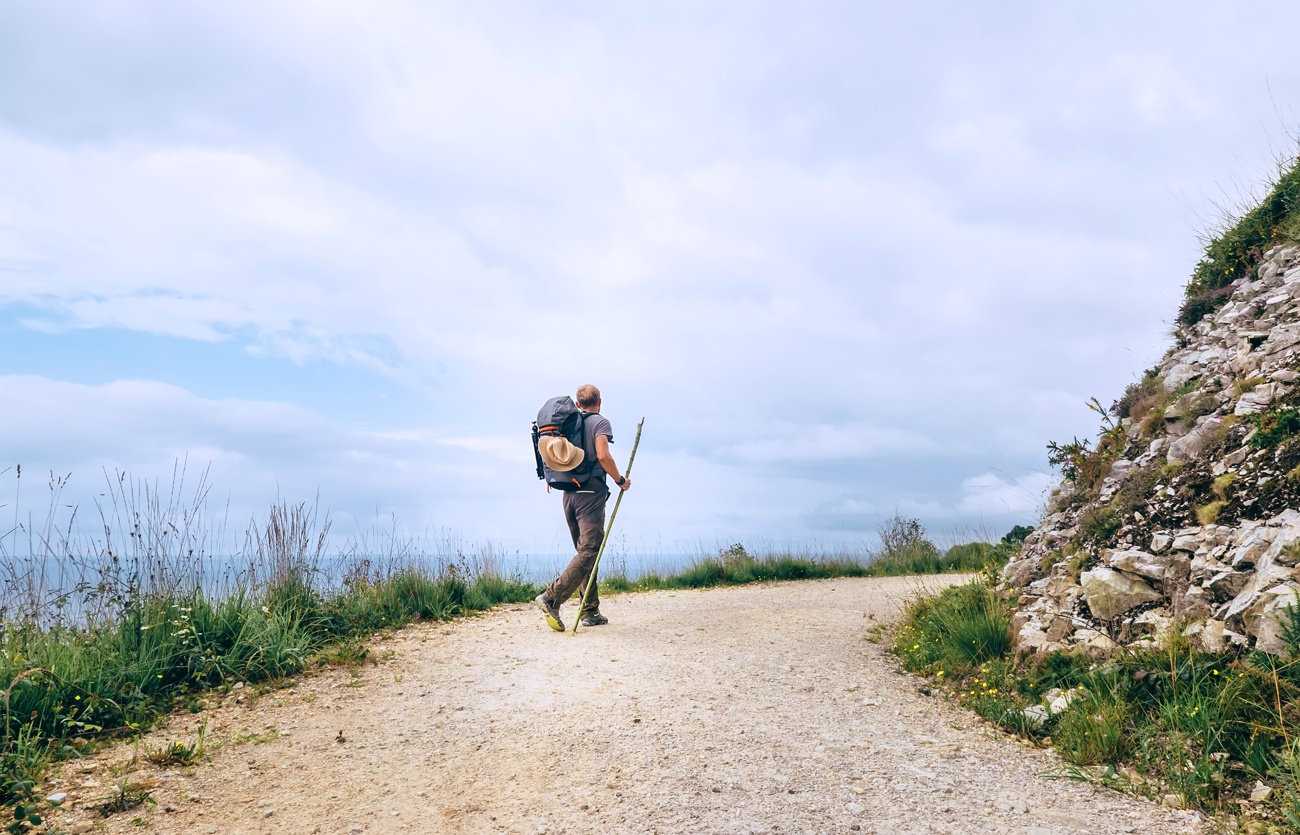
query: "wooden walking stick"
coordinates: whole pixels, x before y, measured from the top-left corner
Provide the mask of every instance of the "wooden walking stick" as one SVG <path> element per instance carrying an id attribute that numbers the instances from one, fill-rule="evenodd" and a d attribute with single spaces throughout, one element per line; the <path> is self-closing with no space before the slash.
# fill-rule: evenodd
<path id="1" fill-rule="evenodd" d="M 575 619 L 572 634 L 576 634 L 581 621 L 581 614 L 585 607 L 591 590 L 595 585 L 598 567 L 610 535 L 622 499 L 626 491 L 620 489 L 596 558 L 584 587 L 579 612 L 579 616 Z M 624 477 L 629 478 L 641 436 L 644 423 L 644 416 L 638 424 L 635 438 L 628 464 L 624 472 Z"/>

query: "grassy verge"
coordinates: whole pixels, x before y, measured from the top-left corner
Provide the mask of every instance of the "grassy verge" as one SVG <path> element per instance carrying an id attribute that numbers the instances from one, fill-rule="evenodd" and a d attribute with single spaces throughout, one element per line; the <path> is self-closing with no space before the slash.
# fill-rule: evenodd
<path id="1" fill-rule="evenodd" d="M 1165 649 L 1130 652 L 1103 659 L 1076 652 L 1017 658 L 1010 647 L 1011 605 L 997 596 L 989 584 L 975 581 L 911 603 L 893 637 L 892 648 L 908 671 L 922 675 L 961 704 L 1008 731 L 1055 748 L 1070 765 L 1060 776 L 1083 779 L 1153 797 L 1168 805 L 1238 815 L 1239 832 L 1300 831 L 1300 664 L 1265 654 L 1209 655 L 1194 650 L 1186 641 L 1172 640 Z"/>
<path id="2" fill-rule="evenodd" d="M 528 601 L 540 591 L 535 585 L 486 570 L 472 571 L 468 559 L 431 565 L 421 555 L 390 550 L 379 569 L 368 560 L 349 559 L 331 565 L 324 557 L 328 521 L 320 525 L 305 506 L 274 505 L 265 524 L 251 526 L 237 579 L 205 577 L 195 544 L 202 542 L 203 527 L 185 527 L 195 517 L 191 510 L 176 514 L 147 498 L 133 506 L 127 540 L 103 539 L 99 547 L 77 547 L 46 536 L 21 559 L 0 548 L 7 572 L 0 626 L 3 740 L 0 744 L 0 803 L 9 808 L 2 831 L 20 833 L 41 825 L 39 781 L 51 761 L 81 756 L 109 739 L 138 735 L 173 707 L 196 704 L 202 691 L 287 677 L 316 664 L 359 661 L 365 657 L 364 637 L 420 619 L 444 620 L 486 609 L 498 603 Z M 163 759 L 184 758 L 185 751 L 163 752 Z M 76 579 L 68 589 L 58 584 L 70 576 Z M 50 566 L 64 573 L 49 579 Z"/>
<path id="3" fill-rule="evenodd" d="M 366 652 L 359 640 L 383 629 L 422 619 L 443 620 L 486 609 L 498 603 L 527 601 L 539 592 L 537 586 L 487 574 L 468 581 L 452 570 L 433 572 L 407 567 L 379 580 L 353 579 L 332 595 L 319 592 L 307 576 L 294 571 L 255 594 L 213 599 L 201 593 L 147 598 L 124 607 L 119 621 L 77 629 L 40 630 L 30 626 L 10 625 L 0 637 L 0 676 L 8 683 L 2 768 L 4 803 L 19 812 L 8 831 L 19 832 L 40 821 L 33 790 L 50 761 L 79 755 L 102 739 L 139 733 L 161 715 L 201 692 L 237 681 L 253 682 L 281 678 L 331 660 L 360 660 Z"/>
<path id="4" fill-rule="evenodd" d="M 931 542 L 919 521 L 896 516 L 880 529 L 881 549 L 861 557 L 843 556 L 808 557 L 785 554 L 751 555 L 742 544 L 734 544 L 714 556 L 702 557 L 681 571 L 671 574 L 648 573 L 633 579 L 618 573 L 606 574 L 601 580 L 601 592 L 665 589 L 691 589 L 771 581 L 951 573 L 998 572 L 1030 529 L 1018 527 L 996 544 L 973 542 L 956 545 L 944 551 Z"/>

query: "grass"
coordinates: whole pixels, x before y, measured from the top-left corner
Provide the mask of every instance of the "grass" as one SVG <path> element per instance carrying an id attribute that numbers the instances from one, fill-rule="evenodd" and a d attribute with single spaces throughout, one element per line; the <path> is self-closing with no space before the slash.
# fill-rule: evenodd
<path id="1" fill-rule="evenodd" d="M 892 638 L 892 649 L 907 670 L 940 683 L 955 700 L 1006 730 L 1054 747 L 1072 766 L 1068 776 L 1084 776 L 1154 797 L 1173 793 L 1188 807 L 1236 814 L 1258 779 L 1276 790 L 1266 803 L 1246 803 L 1245 810 L 1263 826 L 1300 826 L 1300 661 L 1282 659 L 1262 653 L 1211 655 L 1196 650 L 1182 637 L 1169 638 L 1164 649 L 1131 651 L 1105 659 L 1078 652 L 1017 657 L 1010 643 L 1012 603 L 1000 597 L 987 582 L 978 581 L 911 602 Z M 1300 649 L 1300 616 L 1293 609 L 1282 631 L 1293 652 Z M 1047 709 L 1048 696 L 1058 697 L 1059 713 Z"/>
<path id="2" fill-rule="evenodd" d="M 662 589 L 694 589 L 772 581 L 871 576 L 868 565 L 851 559 L 816 559 L 779 555 L 755 557 L 742 552 L 737 554 L 734 547 L 718 556 L 701 558 L 677 573 L 666 575 L 647 573 L 634 580 L 618 573 L 601 578 L 601 593 Z"/>
<path id="3" fill-rule="evenodd" d="M 493 570 L 490 558 L 469 559 L 458 549 L 434 563 L 395 534 L 331 560 L 326 555 L 330 523 L 309 506 L 277 503 L 249 531 L 233 563 L 243 567 L 215 576 L 204 573 L 212 535 L 203 518 L 204 478 L 187 501 L 182 468 L 168 491 L 120 477 L 110 479 L 102 512 L 102 539 L 75 541 L 70 524 L 60 531 L 51 511 L 42 527 L 19 521 L 0 538 L 0 612 L 0 733 L 0 802 L 12 813 L 4 831 L 20 833 L 41 825 L 39 781 L 52 761 L 79 756 L 112 739 L 138 736 L 174 707 L 197 711 L 203 692 L 281 679 L 322 663 L 356 666 L 368 657 L 367 637 L 418 620 L 445 620 L 484 610 L 501 603 L 530 601 L 541 588 Z M 896 518 L 881 535 L 886 545 L 869 559 L 750 555 L 738 544 L 670 576 L 605 577 L 606 590 L 697 588 L 755 582 L 976 569 L 1001 565 L 1018 543 L 967 544 L 939 552 L 916 521 Z M 190 765 L 204 757 L 203 735 L 193 742 L 179 742 L 145 753 L 144 759 L 160 764 Z M 147 788 L 124 779 L 98 808 L 107 816 L 150 801 Z M 52 510 L 66 480 L 50 481 Z M 229 744 L 266 742 L 267 735 L 250 734 Z"/>
<path id="4" fill-rule="evenodd" d="M 203 575 L 203 550 L 209 536 L 201 518 L 201 489 L 194 504 L 179 503 L 176 485 L 168 495 L 123 479 L 112 480 L 102 540 L 78 543 L 51 526 L 35 530 L 21 523 L 0 540 L 0 565 L 11 574 L 0 585 L 0 734 L 0 802 L 12 812 L 3 830 L 19 834 L 40 824 L 38 783 L 51 761 L 82 755 L 99 743 L 138 735 L 175 706 L 197 709 L 197 694 L 243 682 L 270 682 L 322 663 L 357 663 L 366 657 L 365 639 L 378 631 L 418 620 L 444 620 L 484 610 L 499 603 L 530 601 L 540 590 L 536 585 L 499 574 L 462 556 L 434 564 L 393 540 L 381 559 L 345 559 L 333 565 L 325 554 L 329 524 L 306 505 L 275 504 L 264 521 L 250 526 L 245 547 L 234 561 L 246 567 L 223 578 Z M 203 757 L 203 735 L 193 743 L 178 742 L 144 755 L 158 764 L 191 764 Z M 106 815 L 146 803 L 147 792 L 125 781 L 101 806 Z M 75 581 L 49 574 L 51 564 L 69 572 Z M 15 543 L 27 545 L 27 554 L 17 555 Z"/>
<path id="5" fill-rule="evenodd" d="M 940 550 L 928 537 L 918 520 L 895 516 L 881 528 L 881 549 L 862 558 L 850 556 L 807 557 L 784 554 L 752 555 L 739 543 L 727 547 L 714 556 L 701 557 L 680 571 L 671 574 L 645 573 L 634 580 L 621 573 L 605 574 L 600 581 L 601 593 L 664 589 L 694 589 L 772 581 L 999 571 L 1031 529 L 1018 527 L 999 543 L 971 542 Z"/>
<path id="6" fill-rule="evenodd" d="M 1184 326 L 1192 325 L 1225 302 L 1234 283 L 1250 279 L 1251 273 L 1265 252 L 1274 245 L 1294 242 L 1300 238 L 1300 160 L 1290 159 L 1279 165 L 1278 173 L 1269 191 L 1258 205 L 1245 212 L 1229 226 L 1207 241 L 1205 254 L 1196 267 L 1186 290 L 1186 299 L 1177 320 Z"/>

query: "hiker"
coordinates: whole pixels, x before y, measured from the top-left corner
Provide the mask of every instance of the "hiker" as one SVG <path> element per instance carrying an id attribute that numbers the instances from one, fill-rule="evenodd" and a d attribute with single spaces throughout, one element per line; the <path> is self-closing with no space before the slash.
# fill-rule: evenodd
<path id="1" fill-rule="evenodd" d="M 590 473 L 573 489 L 563 492 L 563 509 L 576 552 L 564 570 L 534 602 L 543 610 L 549 627 L 562 632 L 565 628 L 558 608 L 577 591 L 580 597 L 589 581 L 592 587 L 579 617 L 581 626 L 607 625 L 608 619 L 600 613 L 594 566 L 605 532 L 605 505 L 610 495 L 607 476 L 622 490 L 628 490 L 632 482 L 620 474 L 609 448 L 613 439 L 611 423 L 600 414 L 602 403 L 600 391 L 593 384 L 578 387 L 575 400 L 583 423 L 583 449 L 572 449 L 572 460 L 594 462 Z M 539 453 L 547 467 L 562 471 L 572 471 L 574 461 L 556 457 L 566 455 L 565 444 L 542 444 Z"/>

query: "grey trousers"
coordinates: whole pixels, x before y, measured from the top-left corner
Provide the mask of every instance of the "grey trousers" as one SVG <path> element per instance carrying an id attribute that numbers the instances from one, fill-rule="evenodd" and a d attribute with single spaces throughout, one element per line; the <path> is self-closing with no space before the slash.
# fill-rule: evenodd
<path id="1" fill-rule="evenodd" d="M 565 493 L 563 497 L 563 509 L 576 552 L 574 556 L 556 580 L 551 583 L 545 593 L 546 600 L 558 608 L 576 592 L 581 594 L 590 576 L 593 586 L 579 617 L 585 617 L 599 612 L 599 600 L 593 568 L 604 536 L 605 506 L 610 494 L 605 490 L 593 493 L 585 492 Z"/>

